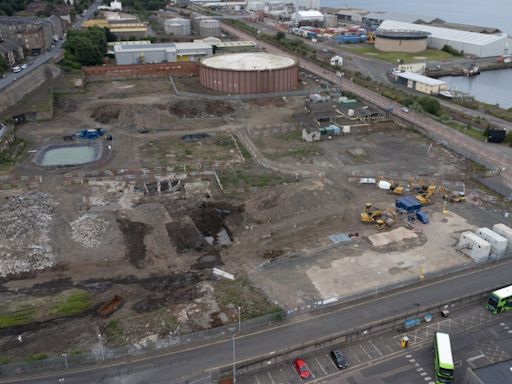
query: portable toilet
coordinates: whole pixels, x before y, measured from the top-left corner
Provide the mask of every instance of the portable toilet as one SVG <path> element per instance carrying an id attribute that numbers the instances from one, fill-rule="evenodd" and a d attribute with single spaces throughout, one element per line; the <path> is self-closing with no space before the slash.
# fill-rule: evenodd
<path id="1" fill-rule="evenodd" d="M 460 240 L 456 248 L 473 259 L 475 262 L 480 263 L 487 261 L 488 257 L 489 257 L 491 245 L 485 240 L 481 238 L 475 234 L 468 231 L 461 234 Z"/>
<path id="2" fill-rule="evenodd" d="M 507 246 L 507 239 L 500 235 L 485 227 L 477 229 L 476 234 L 480 237 L 488 242 L 491 246 L 491 253 L 497 258 L 504 256 Z"/>
<path id="3" fill-rule="evenodd" d="M 424 224 L 428 224 L 429 222 L 429 218 L 428 214 L 422 211 L 416 211 L 416 218 Z"/>
<path id="4" fill-rule="evenodd" d="M 507 255 L 512 255 L 512 228 L 509 227 L 502 223 L 498 223 L 500 224 L 495 224 L 493 227 L 493 232 L 497 233 L 498 234 L 507 239 L 507 247 L 505 253 Z"/>

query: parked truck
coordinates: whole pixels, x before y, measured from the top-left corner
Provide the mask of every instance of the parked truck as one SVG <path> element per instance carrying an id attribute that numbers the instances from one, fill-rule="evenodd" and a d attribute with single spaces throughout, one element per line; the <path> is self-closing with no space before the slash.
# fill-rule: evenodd
<path id="1" fill-rule="evenodd" d="M 80 139 L 96 139 L 104 135 L 106 131 L 102 128 L 97 128 L 95 129 L 84 129 L 74 134 L 75 138 Z"/>

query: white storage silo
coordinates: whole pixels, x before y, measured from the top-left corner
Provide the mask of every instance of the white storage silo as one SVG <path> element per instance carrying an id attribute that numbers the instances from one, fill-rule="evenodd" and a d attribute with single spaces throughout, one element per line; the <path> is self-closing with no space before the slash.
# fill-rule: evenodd
<path id="1" fill-rule="evenodd" d="M 507 239 L 500 235 L 485 227 L 479 228 L 476 232 L 477 235 L 489 243 L 491 247 L 491 253 L 497 258 L 502 257 L 505 253 L 507 246 Z"/>
<path id="2" fill-rule="evenodd" d="M 193 31 L 197 34 L 199 34 L 200 30 L 200 22 L 204 20 L 210 20 L 211 18 L 211 17 L 203 15 L 196 15 L 192 20 L 192 27 Z"/>
<path id="3" fill-rule="evenodd" d="M 184 35 L 183 30 L 183 26 L 180 24 L 176 23 L 166 22 L 164 25 L 164 30 L 167 35 L 180 36 Z"/>
<path id="4" fill-rule="evenodd" d="M 487 261 L 490 251 L 491 246 L 488 242 L 473 233 L 468 231 L 463 233 L 460 238 L 459 244 L 457 246 L 458 250 L 472 258 L 475 262 L 479 263 Z"/>
<path id="5" fill-rule="evenodd" d="M 172 19 L 172 21 L 173 23 L 180 24 L 183 26 L 183 35 L 190 35 L 191 33 L 191 25 L 190 20 L 182 18 L 176 18 Z"/>
<path id="6" fill-rule="evenodd" d="M 332 14 L 324 14 L 324 27 L 327 28 L 336 27 L 337 25 L 337 16 Z"/>
<path id="7" fill-rule="evenodd" d="M 498 234 L 507 239 L 507 247 L 505 253 L 507 255 L 512 255 L 512 228 L 509 227 L 502 223 L 498 223 L 500 224 L 495 224 L 493 227 L 493 232 L 497 233 Z"/>
<path id="8" fill-rule="evenodd" d="M 221 31 L 220 24 L 218 20 L 210 19 L 206 19 L 208 20 L 201 20 L 199 24 L 199 32 L 201 36 L 207 37 L 211 36 L 216 37 L 220 37 L 221 35 Z"/>

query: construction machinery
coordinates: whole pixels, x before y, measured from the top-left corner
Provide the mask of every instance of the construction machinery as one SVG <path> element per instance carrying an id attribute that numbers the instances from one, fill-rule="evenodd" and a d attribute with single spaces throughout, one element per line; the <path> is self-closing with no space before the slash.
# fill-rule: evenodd
<path id="1" fill-rule="evenodd" d="M 400 195 L 404 193 L 405 188 L 398 183 L 393 182 L 395 181 L 390 180 L 386 180 L 386 179 L 382 177 L 378 177 L 377 180 L 376 184 L 377 188 L 382 189 L 388 190 L 393 193 L 396 194 Z"/>
<path id="2" fill-rule="evenodd" d="M 360 221 L 364 223 L 375 223 L 377 229 L 380 230 L 384 229 L 387 226 L 392 226 L 395 221 L 395 212 L 391 209 L 382 210 L 380 209 L 373 209 L 373 205 L 370 203 L 366 203 L 363 211 L 360 215 Z"/>

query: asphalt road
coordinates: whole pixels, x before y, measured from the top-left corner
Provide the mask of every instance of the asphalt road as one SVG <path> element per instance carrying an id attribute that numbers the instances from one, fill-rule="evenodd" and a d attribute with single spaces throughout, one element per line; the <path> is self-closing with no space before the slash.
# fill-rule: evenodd
<path id="1" fill-rule="evenodd" d="M 239 361 L 312 340 L 401 313 L 407 312 L 419 307 L 431 305 L 486 288 L 506 285 L 512 283 L 512 259 L 502 263 L 490 265 L 480 271 L 470 271 L 430 283 L 393 293 L 383 294 L 373 299 L 334 310 L 328 313 L 320 314 L 236 338 L 237 361 Z M 210 342 L 180 351 L 169 352 L 161 355 L 135 359 L 129 362 L 119 362 L 103 367 L 98 367 L 66 373 L 50 373 L 28 379 L 8 380 L 0 380 L 0 383 L 16 382 L 21 383 L 54 383 L 60 378 L 64 378 L 66 383 L 167 383 L 184 383 L 186 378 L 221 366 L 229 366 L 232 361 L 232 340 Z"/>
<path id="2" fill-rule="evenodd" d="M 320 77 L 339 85 L 343 90 L 351 92 L 360 98 L 369 102 L 382 109 L 389 107 L 393 108 L 392 114 L 419 127 L 428 132 L 437 136 L 438 141 L 461 149 L 484 160 L 488 163 L 501 170 L 501 175 L 507 180 L 512 181 L 512 148 L 494 146 L 476 140 L 444 125 L 424 115 L 412 112 L 406 113 L 401 110 L 402 105 L 392 101 L 374 92 L 345 79 L 338 78 L 334 72 L 325 69 L 309 61 L 297 56 L 295 56 L 302 68 Z M 222 28 L 244 40 L 250 40 L 252 36 L 229 25 L 223 24 Z M 257 43 L 269 52 L 282 53 L 280 49 L 270 44 L 260 41 Z"/>
<path id="3" fill-rule="evenodd" d="M 55 43 L 55 47 L 51 50 L 34 58 L 33 60 L 28 60 L 33 63 L 25 69 L 20 72 L 16 73 L 11 72 L 7 72 L 5 78 L 0 79 L 0 91 L 15 81 L 44 64 L 58 57 L 61 53 L 62 45 L 64 44 L 64 40 L 61 40 Z M 76 29 L 80 28 L 81 23 L 85 20 L 90 19 L 96 10 L 97 7 L 102 3 L 101 0 L 96 0 L 88 9 L 85 15 L 76 17 L 77 19 L 71 28 Z"/>

